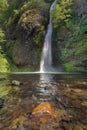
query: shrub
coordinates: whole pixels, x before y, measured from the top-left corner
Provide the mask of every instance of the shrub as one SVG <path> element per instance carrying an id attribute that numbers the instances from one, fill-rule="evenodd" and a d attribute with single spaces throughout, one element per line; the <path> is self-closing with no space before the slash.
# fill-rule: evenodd
<path id="1" fill-rule="evenodd" d="M 67 23 L 71 17 L 72 8 L 71 10 L 70 6 L 71 7 L 73 3 L 72 4 L 72 0 L 61 0 L 60 2 L 59 0 L 54 10 L 53 19 L 53 23 L 54 27 L 60 26 L 58 25 L 61 23 L 64 24 L 62 23 Z"/>

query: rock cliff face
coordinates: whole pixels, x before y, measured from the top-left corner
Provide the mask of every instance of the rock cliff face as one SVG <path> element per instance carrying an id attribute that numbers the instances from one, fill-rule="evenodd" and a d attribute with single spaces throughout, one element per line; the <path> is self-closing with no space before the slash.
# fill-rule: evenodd
<path id="1" fill-rule="evenodd" d="M 25 2 L 23 3 L 22 1 L 22 6 L 20 2 L 20 9 L 18 9 L 19 13 L 19 15 L 18 16 L 13 18 L 13 20 L 10 25 L 9 23 L 8 29 L 10 33 L 7 34 L 11 34 L 10 35 L 8 39 L 13 39 L 14 43 L 13 48 L 12 58 L 15 65 L 20 66 L 29 66 L 35 68 L 39 68 L 40 58 L 41 51 L 43 43 L 44 35 L 45 37 L 45 32 L 48 20 L 49 3 L 44 2 L 46 1 L 40 1 L 40 0 L 37 2 L 36 0 L 30 1 Z M 11 42 L 10 45 L 6 45 L 8 46 L 6 47 L 11 46 Z"/>
<path id="2" fill-rule="evenodd" d="M 13 55 L 13 59 L 15 64 L 20 66 L 29 65 L 37 66 L 39 63 L 38 50 L 39 46 L 36 42 L 38 41 L 36 41 L 39 34 L 41 31 L 42 35 L 41 33 L 42 38 L 44 37 L 43 30 L 41 30 L 41 27 L 45 21 L 44 22 L 45 17 L 38 13 L 37 14 L 33 13 L 35 14 L 30 13 L 29 12 L 25 18 L 20 18 L 17 28 L 16 35 L 17 33 L 17 40 L 14 46 Z M 43 43 L 43 40 L 42 41 Z"/>
<path id="3" fill-rule="evenodd" d="M 86 18 L 87 16 L 87 1 L 85 0 L 78 0 L 74 1 L 75 5 L 74 5 L 76 12 L 77 10 L 78 16 L 78 17 L 82 18 Z"/>

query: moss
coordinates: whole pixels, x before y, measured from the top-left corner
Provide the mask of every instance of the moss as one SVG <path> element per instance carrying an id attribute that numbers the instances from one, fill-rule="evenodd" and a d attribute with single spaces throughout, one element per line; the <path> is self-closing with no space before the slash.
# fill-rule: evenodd
<path id="1" fill-rule="evenodd" d="M 4 42 L 5 40 L 6 42 L 5 38 L 5 34 L 3 29 L 1 27 L 0 30 L 0 43 Z"/>
<path id="2" fill-rule="evenodd" d="M 70 71 L 76 72 L 77 71 L 87 72 L 86 68 L 82 67 L 76 67 L 76 63 L 77 65 L 78 61 L 74 60 L 70 62 L 68 62 L 64 64 L 63 65 L 65 69 L 65 70 L 69 72 Z"/>
<path id="3" fill-rule="evenodd" d="M 11 87 L 10 86 L 6 87 L 8 86 L 4 87 L 5 86 L 1 87 L 0 88 L 0 98 L 5 96 L 8 95 L 11 89 Z"/>
<path id="4" fill-rule="evenodd" d="M 36 44 L 39 48 L 40 47 L 42 42 L 43 42 L 43 32 L 45 31 L 45 27 L 42 25 L 40 28 L 40 30 L 35 39 Z"/>
<path id="5" fill-rule="evenodd" d="M 85 56 L 87 49 L 87 39 L 85 40 L 84 38 L 81 42 L 80 40 L 76 46 L 76 53 L 75 54 L 76 56 L 81 55 L 81 56 L 84 55 Z"/>
<path id="6" fill-rule="evenodd" d="M 7 60 L 5 55 L 1 53 L 3 52 L 0 52 L 0 53 L 0 72 L 7 72 L 9 69 L 9 64 Z"/>
<path id="7" fill-rule="evenodd" d="M 37 69 L 31 66 L 28 65 L 23 67 L 19 67 L 16 69 L 12 71 L 15 72 L 13 71 L 18 72 L 16 71 L 20 72 L 28 72 L 35 71 Z"/>
<path id="8" fill-rule="evenodd" d="M 8 46 L 6 54 L 8 58 L 9 57 L 11 60 L 13 56 L 13 54 L 14 42 L 15 41 L 9 41 L 10 43 L 10 45 Z"/>

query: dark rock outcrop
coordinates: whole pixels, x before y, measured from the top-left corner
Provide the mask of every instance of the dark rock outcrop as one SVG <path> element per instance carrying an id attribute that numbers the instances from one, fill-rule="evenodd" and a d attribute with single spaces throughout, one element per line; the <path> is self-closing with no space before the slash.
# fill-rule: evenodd
<path id="1" fill-rule="evenodd" d="M 75 2 L 74 8 L 75 6 L 75 10 L 77 10 L 78 16 L 78 17 L 82 18 L 86 18 L 87 16 L 87 1 L 85 0 L 75 0 L 74 4 Z"/>
<path id="2" fill-rule="evenodd" d="M 76 63 L 76 67 L 87 67 L 87 60 L 84 60 L 82 61 L 77 64 Z"/>
<path id="3" fill-rule="evenodd" d="M 30 13 L 24 18 L 20 18 L 19 23 L 17 27 L 17 41 L 14 46 L 13 55 L 13 59 L 15 64 L 21 66 L 29 65 L 34 66 L 38 66 L 39 64 L 38 49 L 38 45 L 36 43 L 36 39 L 38 36 L 41 30 L 41 26 L 42 26 L 44 21 L 44 17 L 42 16 L 40 15 L 42 14 L 30 14 Z"/>
<path id="4" fill-rule="evenodd" d="M 6 78 L 0 78 L 0 81 L 2 81 L 6 80 Z"/>

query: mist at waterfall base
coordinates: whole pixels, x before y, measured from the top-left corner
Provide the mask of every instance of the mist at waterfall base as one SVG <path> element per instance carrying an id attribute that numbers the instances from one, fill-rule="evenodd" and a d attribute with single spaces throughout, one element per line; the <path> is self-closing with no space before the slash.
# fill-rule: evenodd
<path id="1" fill-rule="evenodd" d="M 56 5 L 56 0 L 55 0 L 51 6 L 50 9 L 50 15 L 49 22 L 46 35 L 45 38 L 43 47 L 41 60 L 40 65 L 40 72 L 42 73 L 51 71 L 55 71 L 55 70 L 52 65 L 52 19 L 53 11 Z"/>

